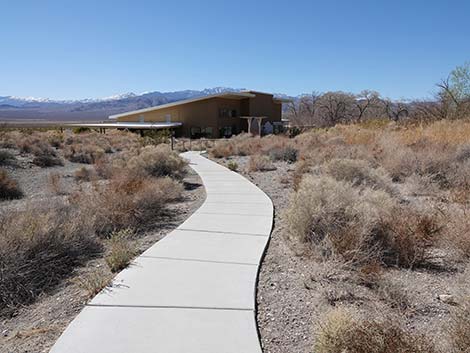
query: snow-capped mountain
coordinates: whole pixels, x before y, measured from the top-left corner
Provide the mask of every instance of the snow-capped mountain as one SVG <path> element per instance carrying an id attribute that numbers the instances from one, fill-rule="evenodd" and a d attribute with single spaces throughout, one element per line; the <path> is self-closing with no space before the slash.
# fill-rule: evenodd
<path id="1" fill-rule="evenodd" d="M 216 87 L 200 90 L 187 90 L 168 92 L 162 92 L 156 91 L 137 94 L 131 92 L 102 98 L 92 98 L 77 100 L 56 100 L 47 98 L 4 96 L 0 96 L 0 120 L 19 119 L 64 120 L 101 120 L 105 119 L 110 115 L 128 111 L 150 107 L 182 100 L 231 91 L 242 91 L 240 88 Z"/>

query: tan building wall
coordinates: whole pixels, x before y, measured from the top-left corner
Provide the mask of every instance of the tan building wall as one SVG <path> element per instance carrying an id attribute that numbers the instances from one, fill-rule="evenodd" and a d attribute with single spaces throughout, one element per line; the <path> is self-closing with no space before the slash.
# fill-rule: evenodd
<path id="1" fill-rule="evenodd" d="M 256 97 L 252 98 L 231 99 L 219 97 L 214 97 L 159 109 L 152 110 L 145 112 L 138 112 L 117 118 L 117 121 L 125 122 L 180 122 L 184 125 L 176 130 L 177 135 L 187 137 L 194 136 L 197 132 L 215 137 L 222 137 L 220 130 L 227 127 L 234 134 L 247 130 L 247 125 L 246 120 L 240 118 L 240 116 L 268 116 L 270 121 L 281 121 L 281 104 L 273 101 L 272 95 L 256 93 Z"/>

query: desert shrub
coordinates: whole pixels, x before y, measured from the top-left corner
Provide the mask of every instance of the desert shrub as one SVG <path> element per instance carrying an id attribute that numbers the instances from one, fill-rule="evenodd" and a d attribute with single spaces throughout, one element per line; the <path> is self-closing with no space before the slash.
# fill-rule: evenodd
<path id="1" fill-rule="evenodd" d="M 0 150 L 0 165 L 6 165 L 10 164 L 15 161 L 16 158 L 15 157 L 10 151 L 4 150 Z"/>
<path id="2" fill-rule="evenodd" d="M 276 168 L 272 163 L 269 158 L 269 157 L 261 155 L 253 155 L 249 157 L 248 166 L 248 171 L 252 172 L 255 171 L 264 171 L 275 170 Z"/>
<path id="3" fill-rule="evenodd" d="M 73 133 L 78 134 L 84 133 L 91 132 L 91 129 L 87 127 L 76 127 L 72 129 Z"/>
<path id="4" fill-rule="evenodd" d="M 39 155 L 34 157 L 32 163 L 38 166 L 43 167 L 59 166 L 63 165 L 63 161 L 58 157 L 49 154 L 45 154 L 43 155 Z"/>
<path id="5" fill-rule="evenodd" d="M 170 149 L 170 147 L 166 145 L 158 145 L 156 146 L 147 146 L 141 149 L 140 153 L 136 156 L 132 157 L 127 164 L 130 171 L 137 174 L 144 175 L 148 175 L 156 177 L 162 177 L 167 176 L 179 179 L 181 179 L 185 176 L 187 169 L 187 162 L 176 153 Z"/>
<path id="6" fill-rule="evenodd" d="M 100 244 L 93 235 L 93 231 L 88 227 L 88 222 L 84 221 L 77 209 L 59 204 L 48 208 L 35 206 L 28 207 L 25 211 L 12 212 L 1 216 L 0 229 L 0 314 L 10 314 L 17 306 L 30 304 L 42 293 L 51 289 L 71 273 L 74 268 L 95 255 L 101 250 Z"/>
<path id="7" fill-rule="evenodd" d="M 81 167 L 74 172 L 74 176 L 75 180 L 81 182 L 83 181 L 88 182 L 94 179 L 95 177 L 95 171 L 92 169 L 84 167 Z"/>
<path id="8" fill-rule="evenodd" d="M 102 157 L 95 162 L 94 167 L 95 172 L 100 178 L 105 179 L 110 179 L 112 176 L 114 172 L 114 168 L 113 167 L 112 162 L 109 158 L 105 157 Z"/>
<path id="9" fill-rule="evenodd" d="M 5 170 L 0 169 L 0 200 L 13 199 L 22 198 L 23 194 L 17 182 L 9 176 Z"/>
<path id="10" fill-rule="evenodd" d="M 447 246 L 456 253 L 457 257 L 466 260 L 470 258 L 470 220 L 468 216 L 467 212 L 459 212 L 454 214 L 448 214 L 447 216 L 449 220 L 447 224 L 446 231 L 445 241 Z"/>
<path id="11" fill-rule="evenodd" d="M 329 313 L 319 325 L 315 342 L 314 351 L 318 353 L 342 353 L 346 352 L 355 353 L 430 353 L 437 352 L 429 339 L 422 335 L 414 334 L 407 329 L 401 326 L 397 320 L 392 318 L 383 317 L 379 319 L 367 317 L 362 319 L 359 314 L 344 308 L 337 308 Z"/>
<path id="12" fill-rule="evenodd" d="M 470 328 L 470 297 L 468 297 L 463 299 L 463 302 L 456 308 L 454 308 L 451 318 L 450 322 L 446 330 L 449 335 L 451 344 L 453 348 L 453 352 L 458 353 L 468 353 L 470 349 L 470 334 L 469 336 Z"/>
<path id="13" fill-rule="evenodd" d="M 102 148 L 93 144 L 86 144 L 88 145 L 80 144 L 73 144 L 66 147 L 64 154 L 65 158 L 72 162 L 88 164 L 92 164 L 103 156 L 105 152 Z"/>
<path id="14" fill-rule="evenodd" d="M 181 184 L 167 177 L 163 178 L 143 178 L 127 175 L 122 175 L 111 180 L 108 184 L 95 186 L 92 192 L 72 195 L 71 203 L 76 204 L 88 217 L 88 221 L 100 236 L 106 236 L 113 232 L 126 228 L 141 229 L 152 225 L 157 221 L 157 217 L 162 215 L 166 209 L 167 204 L 180 198 L 183 191 Z"/>
<path id="15" fill-rule="evenodd" d="M 238 164 L 234 161 L 229 161 L 227 164 L 228 169 L 229 169 L 233 171 L 237 171 L 238 167 Z"/>
<path id="16" fill-rule="evenodd" d="M 209 154 L 215 158 L 226 158 L 234 155 L 235 153 L 235 147 L 233 143 L 231 141 L 227 140 L 228 141 L 217 141 L 214 145 L 214 146 L 209 149 Z"/>
<path id="17" fill-rule="evenodd" d="M 66 191 L 62 181 L 62 177 L 60 173 L 54 172 L 55 173 L 50 173 L 48 176 L 48 185 L 51 192 L 57 195 L 62 195 L 66 194 Z"/>
<path id="18" fill-rule="evenodd" d="M 385 170 L 380 167 L 376 168 L 372 168 L 367 161 L 347 159 L 333 159 L 320 167 L 320 171 L 325 173 L 331 176 L 337 180 L 350 182 L 353 186 L 364 186 L 376 189 L 380 189 L 392 193 L 394 192 L 392 181 Z"/>
<path id="19" fill-rule="evenodd" d="M 300 185 L 300 183 L 304 175 L 309 172 L 311 168 L 311 164 L 307 161 L 306 160 L 302 160 L 297 163 L 296 164 L 292 178 L 294 191 L 297 191 Z"/>
<path id="20" fill-rule="evenodd" d="M 289 163 L 293 163 L 297 161 L 298 151 L 298 150 L 290 146 L 286 146 L 282 147 L 276 147 L 270 150 L 268 154 L 272 161 L 284 161 Z"/>
<path id="21" fill-rule="evenodd" d="M 47 137 L 47 139 L 49 143 L 52 147 L 59 148 L 61 148 L 64 140 L 64 134 L 60 132 L 56 131 L 52 132 L 48 132 Z"/>
<path id="22" fill-rule="evenodd" d="M 112 272 L 117 272 L 123 269 L 129 265 L 130 261 L 134 258 L 136 254 L 136 250 L 134 246 L 131 241 L 131 239 L 133 236 L 133 231 L 129 229 L 124 229 L 112 233 L 108 241 L 109 247 L 109 252 L 105 259 L 106 262 Z"/>
<path id="23" fill-rule="evenodd" d="M 321 259 L 336 257 L 356 265 L 378 261 L 388 264 L 410 267 L 421 263 L 427 259 L 429 249 L 433 244 L 440 229 L 431 215 L 421 214 L 411 209 L 402 209 L 390 195 L 382 191 L 365 188 L 361 190 L 346 182 L 336 180 L 328 176 L 319 176 L 305 175 L 301 182 L 298 190 L 293 196 L 286 213 L 289 235 L 296 243 L 303 244 Z"/>

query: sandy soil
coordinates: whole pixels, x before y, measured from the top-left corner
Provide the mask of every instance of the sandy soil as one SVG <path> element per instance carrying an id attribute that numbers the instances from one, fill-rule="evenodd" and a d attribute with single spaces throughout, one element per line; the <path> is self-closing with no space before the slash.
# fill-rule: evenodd
<path id="1" fill-rule="evenodd" d="M 322 264 L 297 253 L 293 245 L 285 236 L 287 231 L 282 212 L 288 205 L 290 195 L 293 191 L 291 182 L 294 165 L 283 162 L 275 162 L 276 170 L 272 171 L 247 173 L 246 168 L 248 157 L 233 157 L 239 167 L 239 171 L 263 190 L 271 197 L 275 207 L 275 223 L 270 242 L 260 272 L 257 294 L 257 320 L 260 330 L 264 353 L 312 353 L 316 329 L 319 320 L 325 313 L 338 305 L 348 305 L 368 312 L 385 313 L 403 319 L 407 327 L 411 330 L 426 334 L 445 352 L 450 352 L 444 338 L 443 331 L 453 306 L 438 300 L 440 294 L 457 294 L 468 286 L 462 274 L 465 264 L 448 264 L 444 267 L 437 261 L 434 268 L 413 270 L 389 268 L 383 275 L 384 289 L 379 290 L 370 288 L 358 282 L 350 272 L 341 268 L 339 264 Z M 216 159 L 220 164 L 226 164 L 228 160 Z"/>
<path id="2" fill-rule="evenodd" d="M 65 328 L 81 310 L 90 298 L 89 294 L 84 284 L 84 279 L 92 279 L 96 277 L 112 279 L 112 275 L 102 257 L 90 261 L 83 267 L 76 269 L 73 274 L 52 292 L 45 294 L 36 303 L 18 310 L 12 318 L 0 318 L 0 353 L 32 353 L 47 352 Z M 64 189 L 71 190 L 78 187 L 73 177 L 73 172 L 83 165 L 66 161 L 64 167 L 42 168 L 32 166 L 26 161 L 20 161 L 19 167 L 7 167 L 10 173 L 20 184 L 26 196 L 20 200 L 0 202 L 0 211 L 10 208 L 19 208 L 27 200 L 38 200 L 57 197 L 47 186 L 50 172 L 61 174 Z M 142 252 L 159 240 L 189 217 L 203 202 L 205 198 L 205 192 L 200 179 L 191 169 L 184 181 L 185 189 L 182 201 L 170 205 L 166 215 L 157 220 L 154 229 L 146 233 L 137 235 L 135 241 L 137 248 Z"/>

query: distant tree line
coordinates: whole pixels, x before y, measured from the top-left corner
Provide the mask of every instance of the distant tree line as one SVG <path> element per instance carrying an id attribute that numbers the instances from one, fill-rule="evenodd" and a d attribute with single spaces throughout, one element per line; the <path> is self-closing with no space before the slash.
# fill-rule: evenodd
<path id="1" fill-rule="evenodd" d="M 417 120 L 458 119 L 470 117 L 470 62 L 454 69 L 446 79 L 442 80 L 436 85 L 438 89 L 433 99 L 425 101 L 395 101 L 381 96 L 378 92 L 365 90 L 357 94 L 339 91 L 322 93 L 314 92 L 302 96 L 289 104 L 285 116 L 290 120 L 290 124 L 296 126 L 309 126 L 324 127 L 333 126 L 339 123 L 354 123 L 372 119 L 386 119 L 398 122 L 402 121 Z"/>

